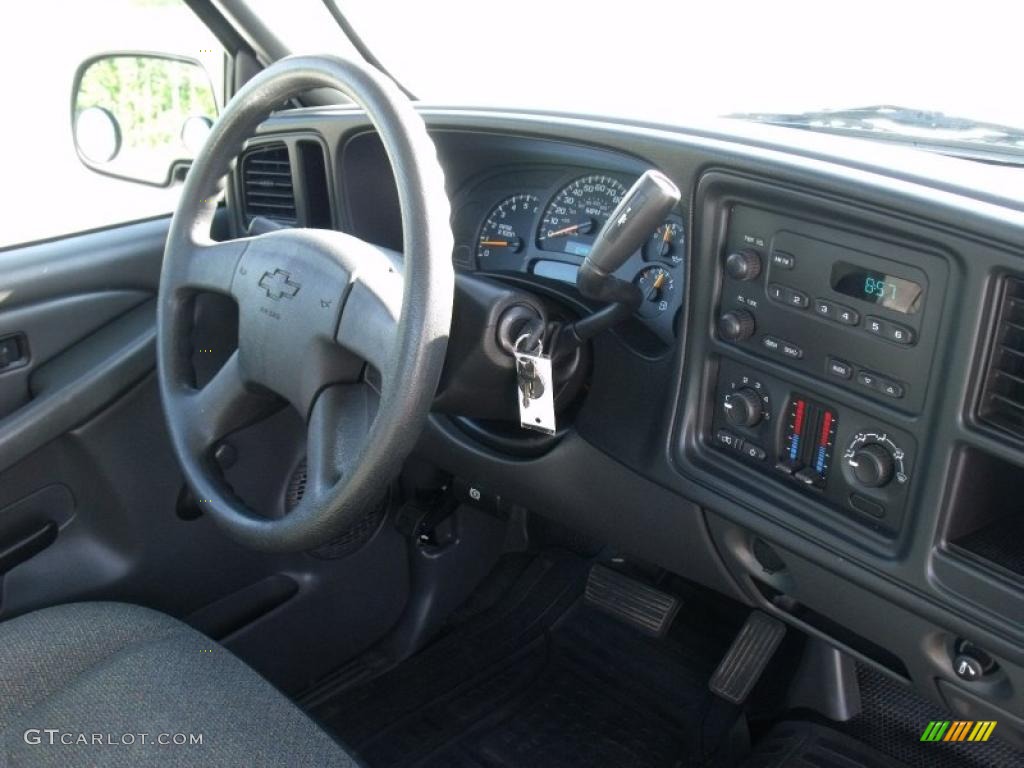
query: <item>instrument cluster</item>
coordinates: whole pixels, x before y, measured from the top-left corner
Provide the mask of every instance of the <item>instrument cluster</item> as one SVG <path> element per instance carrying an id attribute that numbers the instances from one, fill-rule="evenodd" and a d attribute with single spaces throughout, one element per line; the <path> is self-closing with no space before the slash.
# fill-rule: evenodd
<path id="1" fill-rule="evenodd" d="M 637 177 L 578 169 L 533 169 L 489 178 L 474 187 L 456 209 L 455 223 L 456 240 L 455 263 L 457 268 L 495 274 L 513 273 L 575 285 L 577 270 L 590 251 L 595 238 Z M 686 242 L 684 221 L 680 212 L 673 212 L 645 243 L 616 273 L 618 277 L 636 282 L 645 299 L 636 316 L 667 344 L 674 340 L 676 321 L 682 302 Z"/>

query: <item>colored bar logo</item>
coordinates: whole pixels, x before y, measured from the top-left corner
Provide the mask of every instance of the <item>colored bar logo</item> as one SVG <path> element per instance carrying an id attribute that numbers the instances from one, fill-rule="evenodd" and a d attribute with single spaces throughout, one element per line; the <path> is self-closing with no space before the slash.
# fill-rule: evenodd
<path id="1" fill-rule="evenodd" d="M 923 742 L 935 742 L 939 741 L 956 742 L 983 742 L 988 741 L 998 721 L 931 721 L 926 728 L 920 739 Z"/>

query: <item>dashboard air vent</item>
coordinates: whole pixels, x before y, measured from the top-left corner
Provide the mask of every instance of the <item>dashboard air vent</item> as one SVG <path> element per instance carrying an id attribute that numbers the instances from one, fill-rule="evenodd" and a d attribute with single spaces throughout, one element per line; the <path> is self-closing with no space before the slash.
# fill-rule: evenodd
<path id="1" fill-rule="evenodd" d="M 1001 287 L 997 321 L 980 407 L 980 419 L 1024 439 L 1024 280 L 1016 278 L 1005 278 Z"/>
<path id="2" fill-rule="evenodd" d="M 295 196 L 288 148 L 281 142 L 254 148 L 243 155 L 241 163 L 241 174 L 243 190 L 245 223 L 246 227 L 254 217 L 261 216 L 288 226 L 295 226 L 297 222 Z"/>

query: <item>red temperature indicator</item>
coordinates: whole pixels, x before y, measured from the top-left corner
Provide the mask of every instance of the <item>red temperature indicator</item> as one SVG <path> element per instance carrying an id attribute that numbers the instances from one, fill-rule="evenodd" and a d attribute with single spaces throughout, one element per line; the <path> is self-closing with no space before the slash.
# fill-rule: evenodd
<path id="1" fill-rule="evenodd" d="M 795 396 L 790 401 L 786 431 L 781 448 L 782 459 L 789 472 L 810 485 L 821 487 L 827 478 L 831 465 L 838 419 L 833 409 L 800 396 Z"/>

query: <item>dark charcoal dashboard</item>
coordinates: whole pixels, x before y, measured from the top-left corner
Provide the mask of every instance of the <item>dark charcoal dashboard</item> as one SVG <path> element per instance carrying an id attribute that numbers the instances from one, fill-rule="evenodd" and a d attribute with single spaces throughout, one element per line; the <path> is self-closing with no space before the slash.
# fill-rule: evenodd
<path id="1" fill-rule="evenodd" d="M 672 129 L 559 116 L 424 108 L 449 185 L 457 272 L 535 293 L 566 316 L 583 316 L 598 308 L 575 289 L 576 273 L 604 221 L 639 174 L 657 167 L 682 189 L 682 202 L 615 274 L 641 287 L 643 306 L 627 322 L 590 340 L 584 384 L 560 413 L 561 429 L 550 439 L 438 413 L 420 451 L 454 476 L 483 489 L 488 506 L 519 504 L 763 609 L 915 688 L 967 719 L 993 719 L 1024 743 L 1024 397 L 1024 195 L 996 186 L 992 178 L 1021 172 L 977 168 L 973 163 L 851 141 L 752 128 Z M 399 206 L 386 154 L 358 110 L 291 110 L 269 120 L 243 156 L 231 190 L 239 229 L 254 215 L 272 215 L 289 224 L 335 227 L 396 250 L 402 244 Z M 283 210 L 260 196 L 259 156 L 290 168 Z M 975 675 L 961 662 L 971 653 L 986 657 Z"/>

